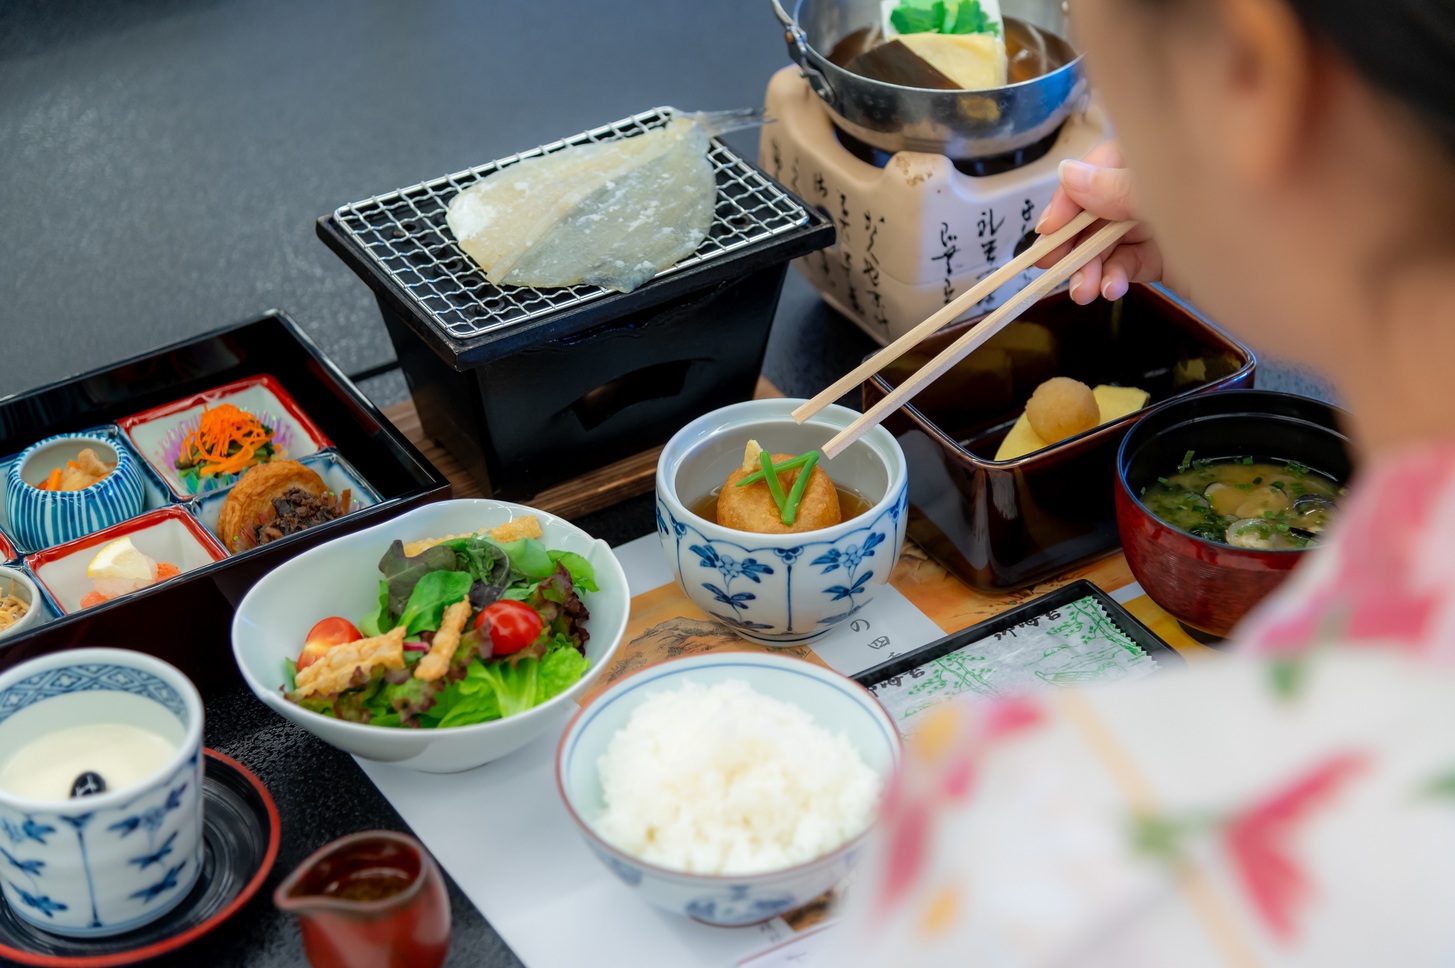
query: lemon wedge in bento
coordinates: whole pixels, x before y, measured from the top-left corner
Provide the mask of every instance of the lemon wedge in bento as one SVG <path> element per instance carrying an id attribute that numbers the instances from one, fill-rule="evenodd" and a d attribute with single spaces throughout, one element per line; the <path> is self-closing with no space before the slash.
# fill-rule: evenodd
<path id="1" fill-rule="evenodd" d="M 95 583 L 97 591 L 110 598 L 147 586 L 157 579 L 157 563 L 134 546 L 129 538 L 121 538 L 106 544 L 87 566 L 86 576 Z"/>

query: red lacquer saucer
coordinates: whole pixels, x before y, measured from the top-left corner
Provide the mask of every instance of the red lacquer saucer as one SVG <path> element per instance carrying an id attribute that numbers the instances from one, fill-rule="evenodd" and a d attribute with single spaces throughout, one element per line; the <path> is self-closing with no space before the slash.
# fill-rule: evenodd
<path id="1" fill-rule="evenodd" d="M 233 759 L 207 749 L 203 791 L 204 862 L 202 874 L 189 896 L 168 915 L 142 928 L 113 937 L 82 939 L 61 937 L 38 930 L 22 921 L 0 900 L 0 959 L 47 968 L 110 968 L 141 963 L 179 949 L 215 929 L 243 907 L 258 891 L 274 865 L 280 842 L 279 814 L 269 793 L 258 778 Z"/>

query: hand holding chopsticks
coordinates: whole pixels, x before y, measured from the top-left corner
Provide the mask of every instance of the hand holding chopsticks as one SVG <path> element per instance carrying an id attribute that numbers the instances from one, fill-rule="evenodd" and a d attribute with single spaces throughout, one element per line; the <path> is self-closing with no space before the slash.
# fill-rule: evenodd
<path id="1" fill-rule="evenodd" d="M 848 392 L 957 318 L 1019 273 L 1025 270 L 1066 242 L 1074 238 L 1097 220 L 1095 215 L 1084 212 L 1055 232 L 1042 237 L 1034 244 L 918 325 L 904 334 L 795 410 L 792 415 L 800 424 Z"/>
<path id="2" fill-rule="evenodd" d="M 1111 247 L 1138 225 L 1137 221 L 1107 222 L 1062 260 L 983 319 L 823 446 L 824 457 L 831 459 L 969 354 L 985 343 L 1076 272 Z M 1096 221 L 1091 213 L 1083 213 L 1061 229 L 1045 237 L 950 304 L 793 412 L 794 419 L 801 423 L 846 392 L 881 369 L 999 287 Z"/>

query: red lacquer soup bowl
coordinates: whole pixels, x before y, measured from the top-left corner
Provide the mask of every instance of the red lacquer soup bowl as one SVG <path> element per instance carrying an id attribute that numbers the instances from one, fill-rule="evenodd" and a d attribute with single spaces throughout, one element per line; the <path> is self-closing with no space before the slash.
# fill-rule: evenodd
<path id="1" fill-rule="evenodd" d="M 1227 390 L 1183 399 L 1149 413 L 1130 430 L 1119 451 L 1116 509 L 1119 534 L 1130 569 L 1149 597 L 1186 627 L 1224 638 L 1252 608 L 1279 586 L 1310 552 L 1306 550 L 1258 550 L 1234 547 L 1195 536 L 1158 519 L 1140 499 L 1145 487 L 1175 472 L 1190 450 L 1199 459 L 1255 458 L 1260 461 L 1301 463 L 1342 483 L 1348 481 L 1353 471 L 1347 438 L 1340 429 L 1347 415 L 1324 403 L 1296 395 L 1254 390 Z"/>

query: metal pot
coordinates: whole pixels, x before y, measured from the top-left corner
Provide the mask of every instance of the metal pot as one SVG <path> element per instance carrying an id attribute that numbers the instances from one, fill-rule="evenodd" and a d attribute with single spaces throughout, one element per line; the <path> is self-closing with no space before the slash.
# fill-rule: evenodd
<path id="1" fill-rule="evenodd" d="M 1050 137 L 1068 116 L 1084 105 L 1089 91 L 1080 56 L 1052 72 L 1025 82 L 981 91 L 948 91 L 905 87 L 859 76 L 829 61 L 827 53 L 852 32 L 880 22 L 879 0 L 797 0 L 791 17 L 780 0 L 771 0 L 776 15 L 783 25 L 789 54 L 842 130 L 871 146 L 890 152 L 908 150 L 938 153 L 957 159 L 984 158 L 1013 152 Z M 1003 0 L 1002 12 L 1072 42 L 1065 0 Z"/>

